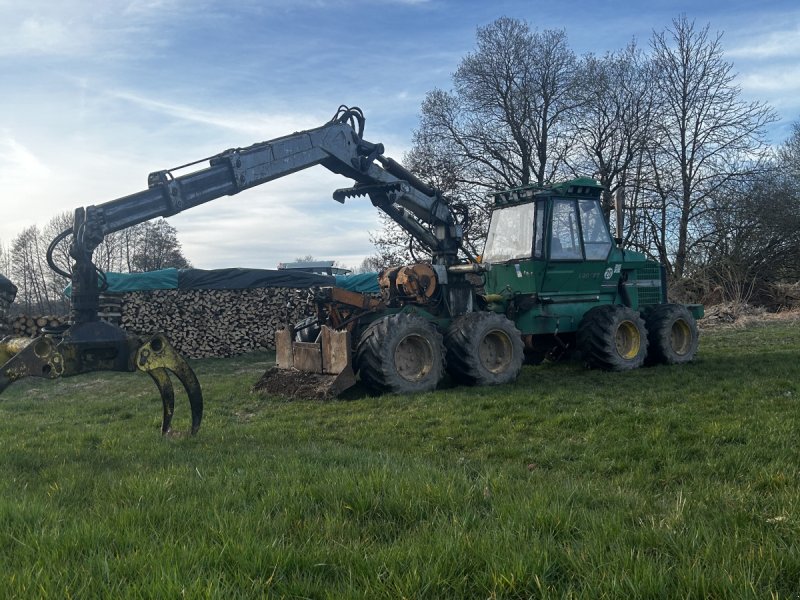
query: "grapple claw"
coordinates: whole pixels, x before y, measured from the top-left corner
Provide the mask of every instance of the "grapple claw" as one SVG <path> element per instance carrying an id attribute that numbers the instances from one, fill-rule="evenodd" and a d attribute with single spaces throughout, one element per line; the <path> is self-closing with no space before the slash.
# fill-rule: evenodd
<path id="1" fill-rule="evenodd" d="M 163 409 L 162 425 L 161 429 L 162 435 L 168 435 L 171 431 L 171 423 L 174 412 L 174 390 L 170 379 L 167 370 L 163 368 L 156 368 L 147 372 L 156 384 L 159 390 L 162 399 Z"/>
<path id="2" fill-rule="evenodd" d="M 157 385 L 161 394 L 163 407 L 162 434 L 166 435 L 171 432 L 171 422 L 174 411 L 174 391 L 167 370 L 173 372 L 182 384 L 187 393 L 191 409 L 192 421 L 190 433 L 194 436 L 199 430 L 203 414 L 203 401 L 201 388 L 194 372 L 186 361 L 172 346 L 163 334 L 158 334 L 140 347 L 136 354 L 136 367 L 141 371 L 148 373 Z"/>

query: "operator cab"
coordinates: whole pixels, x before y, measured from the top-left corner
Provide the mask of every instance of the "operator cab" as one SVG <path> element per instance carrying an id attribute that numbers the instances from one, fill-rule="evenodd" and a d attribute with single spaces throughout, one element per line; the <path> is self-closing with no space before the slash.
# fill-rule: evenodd
<path id="1" fill-rule="evenodd" d="M 506 263 L 526 260 L 577 261 L 606 261 L 613 246 L 613 242 L 600 205 L 601 186 L 593 179 L 580 178 L 550 187 L 526 186 L 493 194 L 495 206 L 492 213 L 482 261 L 491 264 Z"/>

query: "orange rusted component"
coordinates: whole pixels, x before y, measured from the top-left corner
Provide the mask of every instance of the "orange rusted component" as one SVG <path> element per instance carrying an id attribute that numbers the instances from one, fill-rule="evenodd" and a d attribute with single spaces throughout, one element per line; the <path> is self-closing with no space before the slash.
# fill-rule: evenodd
<path id="1" fill-rule="evenodd" d="M 337 287 L 332 287 L 330 294 L 330 300 L 334 302 L 345 304 L 352 307 L 367 310 L 372 310 L 378 308 L 381 303 L 379 299 L 370 296 L 360 292 L 356 292 Z"/>
<path id="2" fill-rule="evenodd" d="M 400 295 L 414 298 L 416 302 L 425 303 L 434 296 L 438 288 L 438 281 L 435 273 L 430 265 L 422 263 L 418 263 L 413 265 L 403 266 L 398 270 L 396 280 L 396 285 Z"/>

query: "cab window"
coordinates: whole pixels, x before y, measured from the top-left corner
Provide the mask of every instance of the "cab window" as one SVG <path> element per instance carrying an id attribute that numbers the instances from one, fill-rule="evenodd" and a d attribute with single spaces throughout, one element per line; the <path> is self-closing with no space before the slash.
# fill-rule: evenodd
<path id="1" fill-rule="evenodd" d="M 585 255 L 587 260 L 604 260 L 607 258 L 612 245 L 610 234 L 603 214 L 598 201 L 594 200 L 579 201 L 579 203 L 582 231 Z"/>
<path id="2" fill-rule="evenodd" d="M 581 240 L 578 222 L 577 203 L 573 200 L 557 199 L 553 201 L 552 224 L 550 243 L 550 258 L 556 260 L 581 260 L 583 257 L 581 249 Z"/>
<path id="3" fill-rule="evenodd" d="M 497 263 L 511 260 L 531 257 L 533 245 L 535 204 L 530 203 L 493 210 L 486 243 L 483 255 L 483 262 L 490 263 Z"/>

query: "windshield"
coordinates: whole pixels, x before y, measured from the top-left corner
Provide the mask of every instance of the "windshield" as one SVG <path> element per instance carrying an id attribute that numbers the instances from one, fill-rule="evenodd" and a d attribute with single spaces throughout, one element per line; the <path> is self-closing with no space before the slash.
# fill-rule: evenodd
<path id="1" fill-rule="evenodd" d="M 585 255 L 587 260 L 605 260 L 609 253 L 612 245 L 606 222 L 598 200 L 588 200 L 579 202 Z"/>
<path id="2" fill-rule="evenodd" d="M 483 263 L 494 263 L 523 258 L 531 258 L 533 244 L 535 203 L 528 203 L 494 210 L 492 214 L 486 243 L 483 255 Z"/>

